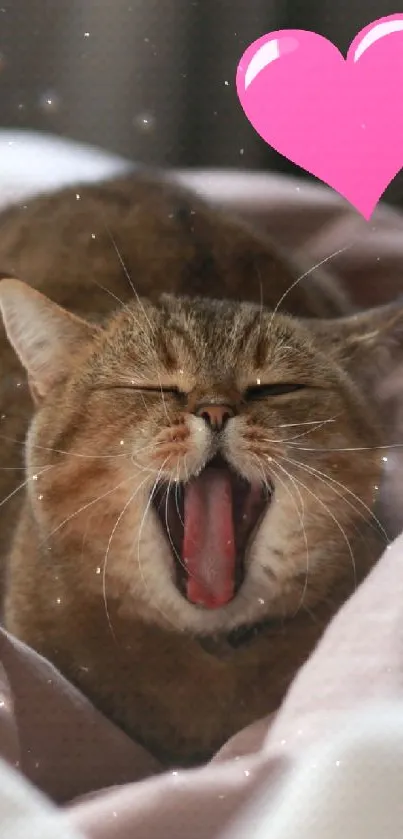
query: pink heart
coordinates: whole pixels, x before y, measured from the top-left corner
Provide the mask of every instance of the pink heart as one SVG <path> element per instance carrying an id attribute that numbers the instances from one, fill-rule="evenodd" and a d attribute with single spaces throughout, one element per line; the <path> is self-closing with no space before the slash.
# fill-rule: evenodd
<path id="1" fill-rule="evenodd" d="M 287 158 L 326 183 L 347 199 L 368 220 L 385 189 L 403 165 L 403 14 L 395 14 L 374 22 L 359 32 L 350 46 L 346 60 L 332 43 L 315 33 L 302 30 L 282 30 L 265 35 L 249 46 L 238 65 L 236 80 L 238 96 L 247 117 L 255 129 L 266 142 Z"/>

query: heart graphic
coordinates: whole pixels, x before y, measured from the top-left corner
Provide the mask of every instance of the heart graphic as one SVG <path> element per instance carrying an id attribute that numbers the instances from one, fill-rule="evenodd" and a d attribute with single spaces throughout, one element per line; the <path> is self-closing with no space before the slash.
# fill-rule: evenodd
<path id="1" fill-rule="evenodd" d="M 237 68 L 236 84 L 238 96 L 246 116 L 260 136 L 278 152 L 330 186 L 346 199 L 368 220 L 386 188 L 403 165 L 403 14 L 395 14 L 375 21 L 358 33 L 350 46 L 346 59 L 332 43 L 315 33 L 303 30 L 280 30 L 261 37 L 247 48 Z"/>

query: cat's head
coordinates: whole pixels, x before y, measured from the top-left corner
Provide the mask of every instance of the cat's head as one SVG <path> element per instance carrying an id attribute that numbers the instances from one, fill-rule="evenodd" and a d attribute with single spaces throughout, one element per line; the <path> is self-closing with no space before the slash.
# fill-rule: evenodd
<path id="1" fill-rule="evenodd" d="M 48 552 L 46 563 L 51 581 L 53 551 L 58 578 L 64 575 L 71 591 L 104 599 L 106 606 L 181 630 L 209 633 L 312 609 L 342 577 L 353 591 L 362 555 L 372 561 L 369 534 L 378 527 L 372 513 L 379 485 L 384 452 L 368 403 L 355 383 L 363 371 L 383 369 L 393 354 L 402 314 L 389 308 L 337 321 L 302 321 L 248 304 L 165 297 L 157 304 L 136 300 L 116 313 L 103 328 L 82 321 L 16 280 L 0 282 L 0 303 L 7 334 L 27 372 L 37 408 L 27 438 L 28 497 L 36 525 L 35 540 Z"/>

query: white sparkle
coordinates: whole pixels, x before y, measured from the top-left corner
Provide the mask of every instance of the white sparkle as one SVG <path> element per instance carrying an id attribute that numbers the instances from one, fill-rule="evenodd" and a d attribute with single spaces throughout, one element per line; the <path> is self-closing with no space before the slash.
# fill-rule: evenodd
<path id="1" fill-rule="evenodd" d="M 383 455 L 382 459 L 385 463 L 386 462 L 388 461 L 388 457 L 384 456 Z"/>
<path id="2" fill-rule="evenodd" d="M 32 476 L 32 480 L 35 481 L 39 480 L 38 479 L 38 475 L 36 474 Z"/>
<path id="3" fill-rule="evenodd" d="M 259 385 L 261 384 L 261 379 L 259 378 L 256 379 L 256 384 Z"/>
<path id="4" fill-rule="evenodd" d="M 21 382 L 17 382 L 16 385 L 17 387 L 21 387 Z"/>
<path id="5" fill-rule="evenodd" d="M 258 598 L 258 600 L 259 604 L 263 605 L 265 604 L 265 600 L 261 598 Z"/>
<path id="6" fill-rule="evenodd" d="M 268 462 L 272 462 L 273 459 L 272 456 L 267 456 L 267 460 Z"/>
<path id="7" fill-rule="evenodd" d="M 2 700 L 0 702 L 0 708 L 6 707 L 5 706 L 5 702 L 6 701 Z"/>
<path id="8" fill-rule="evenodd" d="M 40 494 L 39 496 L 38 494 L 38 500 L 42 500 L 44 496 L 42 495 L 44 494 Z"/>
<path id="9" fill-rule="evenodd" d="M 173 770 L 172 772 L 172 776 L 177 777 L 179 773 L 177 770 Z"/>
<path id="10" fill-rule="evenodd" d="M 92 239 L 95 239 L 96 238 L 96 234 L 94 233 L 92 233 L 91 236 Z"/>
<path id="11" fill-rule="evenodd" d="M 229 81 L 225 80 L 224 83 L 225 86 L 228 86 L 229 85 Z"/>
<path id="12" fill-rule="evenodd" d="M 250 771 L 248 770 L 244 770 L 244 774 L 247 778 L 250 774 Z"/>
<path id="13" fill-rule="evenodd" d="M 120 440 L 120 445 L 123 446 L 124 444 L 124 440 Z"/>
<path id="14" fill-rule="evenodd" d="M 101 574 L 101 567 L 98 566 L 96 569 L 96 574 L 99 574 L 97 575 Z"/>
<path id="15" fill-rule="evenodd" d="M 61 604 L 61 598 L 57 598 L 56 601 L 58 604 Z"/>
<path id="16" fill-rule="evenodd" d="M 76 200 L 80 200 L 80 196 L 81 198 L 80 194 L 76 193 Z"/>
<path id="17" fill-rule="evenodd" d="M 244 154 L 244 148 L 241 148 L 239 152 L 241 156 L 242 155 Z"/>
<path id="18" fill-rule="evenodd" d="M 341 764 L 341 761 L 339 760 L 338 759 L 335 763 L 335 764 L 338 768 Z"/>
<path id="19" fill-rule="evenodd" d="M 135 116 L 132 122 L 134 126 L 138 129 L 147 132 L 152 130 L 155 126 L 155 120 L 154 116 L 150 113 L 145 113 Z"/>
<path id="20" fill-rule="evenodd" d="M 40 97 L 39 101 L 39 105 L 41 109 L 47 112 L 55 112 L 59 109 L 60 99 L 56 93 L 52 91 L 48 91 L 43 93 Z"/>
<path id="21" fill-rule="evenodd" d="M 90 32 L 84 32 L 84 37 L 88 38 L 89 36 L 90 38 Z"/>
<path id="22" fill-rule="evenodd" d="M 2 420 L 6 418 L 6 414 L 2 414 L 0 418 L 2 419 Z"/>
<path id="23" fill-rule="evenodd" d="M 379 490 L 379 486 L 377 485 L 375 485 L 374 488 L 374 490 Z"/>

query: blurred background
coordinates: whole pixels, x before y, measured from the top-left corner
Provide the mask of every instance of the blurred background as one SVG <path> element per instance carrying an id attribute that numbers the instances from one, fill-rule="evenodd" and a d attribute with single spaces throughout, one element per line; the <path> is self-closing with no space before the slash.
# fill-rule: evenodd
<path id="1" fill-rule="evenodd" d="M 34 129 L 93 144 L 144 163 L 183 167 L 226 167 L 303 173 L 265 144 L 249 124 L 239 104 L 234 82 L 237 63 L 248 44 L 270 30 L 286 28 L 308 28 L 332 40 L 344 54 L 357 31 L 377 18 L 399 11 L 391 0 L 130 0 L 0 0 L 0 127 Z M 392 203 L 403 204 L 403 176 L 399 175 L 387 191 L 386 198 Z"/>

